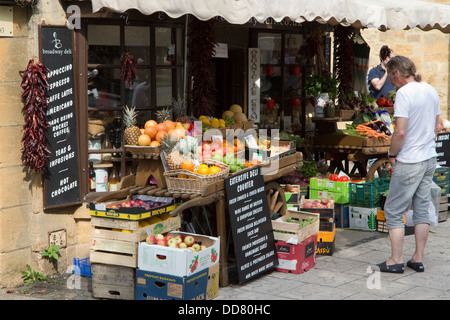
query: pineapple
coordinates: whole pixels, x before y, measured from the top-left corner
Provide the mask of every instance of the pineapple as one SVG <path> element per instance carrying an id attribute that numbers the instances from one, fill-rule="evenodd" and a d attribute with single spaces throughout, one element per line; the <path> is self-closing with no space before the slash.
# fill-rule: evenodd
<path id="1" fill-rule="evenodd" d="M 162 139 L 161 144 L 163 151 L 166 157 L 167 164 L 170 170 L 181 169 L 183 161 L 184 161 L 183 157 L 179 151 L 176 147 L 177 145 L 177 141 L 172 138 L 172 136 L 168 135 L 170 136 L 166 136 Z"/>
<path id="2" fill-rule="evenodd" d="M 125 144 L 128 145 L 138 145 L 138 140 L 141 133 L 140 129 L 136 125 L 136 120 L 137 112 L 135 111 L 135 107 L 131 108 L 125 105 L 124 109 L 123 116 L 125 128 L 124 133 Z"/>
<path id="3" fill-rule="evenodd" d="M 171 113 L 172 113 L 170 109 L 168 108 L 163 108 L 163 109 L 156 112 L 156 115 L 159 123 L 163 122 L 167 120 L 171 120 Z"/>
<path id="4" fill-rule="evenodd" d="M 178 96 L 178 100 L 175 100 L 172 96 L 172 103 L 174 115 L 175 120 L 178 121 L 178 120 L 182 122 L 187 118 L 186 110 L 186 106 L 183 99 L 182 100 L 180 96 Z"/>

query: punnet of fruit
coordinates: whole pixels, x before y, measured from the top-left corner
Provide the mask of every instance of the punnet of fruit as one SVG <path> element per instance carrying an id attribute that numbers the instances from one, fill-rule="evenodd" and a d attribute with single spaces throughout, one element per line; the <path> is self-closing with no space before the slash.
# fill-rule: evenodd
<path id="1" fill-rule="evenodd" d="M 107 206 L 107 209 L 115 209 L 134 208 L 138 208 L 146 210 L 151 210 L 157 208 L 163 207 L 173 203 L 174 199 L 171 197 L 158 197 L 143 195 L 136 195 L 131 198 L 128 198 L 122 201 L 116 202 Z"/>

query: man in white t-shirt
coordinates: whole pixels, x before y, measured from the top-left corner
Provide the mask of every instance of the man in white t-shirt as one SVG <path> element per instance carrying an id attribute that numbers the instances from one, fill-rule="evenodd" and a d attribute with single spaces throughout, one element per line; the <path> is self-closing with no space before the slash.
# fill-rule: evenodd
<path id="1" fill-rule="evenodd" d="M 407 261 L 407 266 L 418 272 L 424 272 L 422 261 L 429 230 L 429 217 L 428 210 L 431 194 L 430 195 L 433 174 L 436 166 L 435 136 L 441 129 L 439 98 L 435 89 L 430 85 L 421 81 L 420 75 L 416 75 L 416 69 L 414 63 L 409 59 L 403 56 L 396 56 L 387 63 L 387 71 L 392 82 L 397 89 L 394 108 L 395 128 L 388 155 L 393 168 L 388 196 L 384 207 L 387 227 L 389 231 L 392 253 L 390 258 L 384 262 L 373 266 L 373 269 L 383 272 L 404 273 L 403 252 L 404 224 L 403 217 L 409 206 L 413 203 L 413 220 L 415 227 L 416 248 L 411 260 Z"/>

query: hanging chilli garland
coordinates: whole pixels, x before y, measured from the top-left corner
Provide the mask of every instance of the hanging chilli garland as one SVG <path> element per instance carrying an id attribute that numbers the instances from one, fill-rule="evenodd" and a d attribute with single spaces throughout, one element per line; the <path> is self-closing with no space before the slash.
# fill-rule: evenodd
<path id="1" fill-rule="evenodd" d="M 353 42 L 352 38 L 353 34 L 353 27 L 346 27 L 339 25 L 335 29 L 336 53 L 336 68 L 337 78 L 339 81 L 339 85 L 338 89 L 339 93 L 339 105 L 343 105 L 349 93 L 353 92 L 353 78 L 352 71 L 354 58 L 353 45 L 352 47 Z"/>
<path id="2" fill-rule="evenodd" d="M 214 35 L 214 20 L 202 21 L 195 18 L 189 25 L 188 35 L 189 39 L 189 51 L 188 60 L 190 64 L 189 73 L 193 77 L 192 98 L 192 105 L 195 116 L 206 115 L 212 115 L 213 112 L 210 107 L 212 105 L 216 103 L 212 100 L 212 96 L 216 89 L 214 85 L 214 81 L 212 71 L 213 64 L 211 59 L 215 53 L 215 48 L 216 43 Z"/>
<path id="3" fill-rule="evenodd" d="M 46 131 L 48 127 L 46 112 L 48 105 L 48 99 L 46 95 L 46 91 L 49 85 L 47 75 L 48 69 L 39 61 L 35 61 L 31 59 L 28 64 L 26 70 L 20 72 L 22 76 L 21 88 L 24 90 L 21 96 L 24 106 L 22 110 L 25 117 L 25 123 L 23 127 L 22 148 L 22 165 L 28 168 L 28 173 L 31 173 L 33 170 L 40 174 L 44 174 L 46 169 L 46 165 L 49 159 L 50 152 L 46 145 Z"/>
<path id="4" fill-rule="evenodd" d="M 132 84 L 136 76 L 137 69 L 136 65 L 136 61 L 135 57 L 131 54 L 127 52 L 123 52 L 120 59 L 122 65 L 121 76 L 121 80 L 128 84 L 131 90 L 132 90 Z"/>

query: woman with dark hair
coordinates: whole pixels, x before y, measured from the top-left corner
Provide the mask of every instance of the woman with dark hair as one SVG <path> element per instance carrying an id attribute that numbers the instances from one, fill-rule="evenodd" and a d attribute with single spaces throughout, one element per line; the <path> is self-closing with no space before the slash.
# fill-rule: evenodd
<path id="1" fill-rule="evenodd" d="M 384 44 L 380 50 L 380 64 L 370 70 L 368 75 L 369 95 L 377 99 L 381 97 L 386 97 L 388 92 L 395 90 L 394 86 L 391 83 L 388 75 L 386 71 L 386 65 L 389 60 L 394 56 L 394 51 Z"/>

